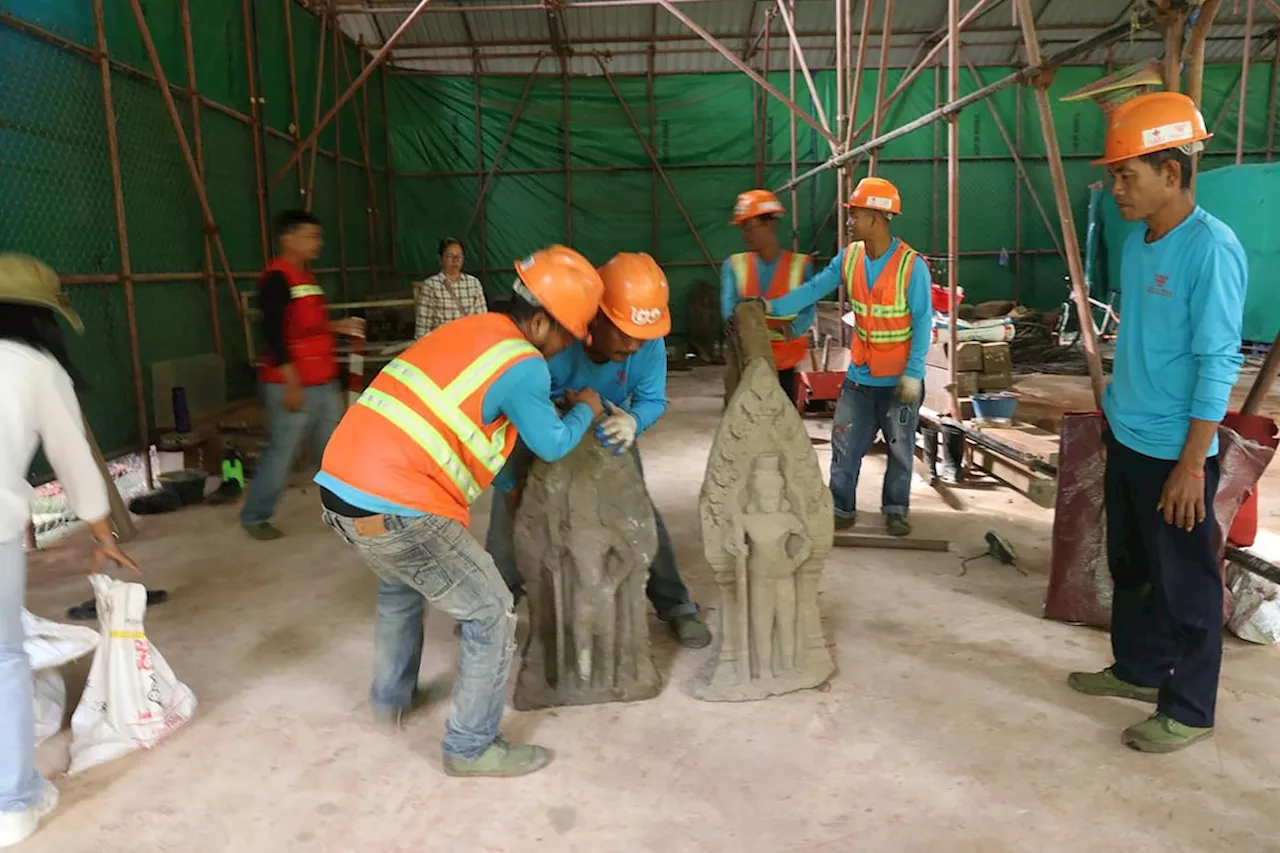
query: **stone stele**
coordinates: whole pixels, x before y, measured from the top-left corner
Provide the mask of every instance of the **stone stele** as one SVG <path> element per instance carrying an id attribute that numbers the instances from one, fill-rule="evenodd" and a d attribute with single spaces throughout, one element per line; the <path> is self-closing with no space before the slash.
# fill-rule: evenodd
<path id="1" fill-rule="evenodd" d="M 784 395 L 769 360 L 757 358 L 749 360 L 715 435 L 699 502 L 704 550 L 721 593 L 720 621 L 714 653 L 693 681 L 692 695 L 708 701 L 744 701 L 815 687 L 830 677 L 836 667 L 821 628 L 817 597 L 822 566 L 833 542 L 832 499 L 823 479 L 815 451 L 793 403 Z"/>
<path id="2" fill-rule="evenodd" d="M 514 706 L 520 710 L 651 698 L 659 693 L 662 684 L 651 658 L 645 585 L 658 546 L 654 515 L 634 454 L 613 455 L 589 434 L 572 453 L 556 463 L 535 462 L 525 485 L 515 523 L 514 536 L 517 559 L 530 597 L 531 629 L 514 694 Z"/>

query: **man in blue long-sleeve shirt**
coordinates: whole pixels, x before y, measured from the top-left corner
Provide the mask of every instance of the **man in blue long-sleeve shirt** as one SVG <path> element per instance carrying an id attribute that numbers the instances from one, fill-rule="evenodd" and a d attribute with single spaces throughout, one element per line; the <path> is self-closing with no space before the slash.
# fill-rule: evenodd
<path id="1" fill-rule="evenodd" d="M 848 528 L 856 522 L 856 494 L 862 460 L 880 432 L 888 448 L 888 463 L 882 489 L 881 509 L 888 533 L 905 537 L 912 531 L 908 519 L 915 439 L 927 351 L 933 334 L 929 271 L 926 261 L 890 231 L 890 220 L 901 211 L 899 191 L 886 179 L 870 177 L 859 182 L 848 204 L 853 241 L 821 272 L 789 295 L 769 301 L 769 313 L 788 314 L 812 305 L 843 284 L 849 294 L 855 322 L 849 369 L 838 401 L 833 423 L 831 480 L 836 528 Z"/>
<path id="2" fill-rule="evenodd" d="M 669 290 L 665 276 L 650 256 L 643 253 L 620 253 L 599 269 L 605 288 L 599 312 L 591 325 L 590 343 L 575 342 L 547 362 L 551 380 L 549 398 L 559 398 L 572 389 L 593 389 L 611 411 L 597 428 L 596 438 L 619 453 L 631 451 L 640 467 L 636 438 L 660 419 L 667 407 L 665 388 L 667 365 L 664 336 L 670 331 Z M 683 646 L 701 649 L 712 639 L 679 573 L 670 536 L 659 511 L 653 508 L 659 546 L 645 591 L 659 618 L 668 624 Z M 523 595 L 523 584 L 513 551 L 513 524 L 521 487 L 533 458 L 518 447 L 494 481 L 495 492 L 485 545 L 516 600 Z"/>
<path id="3" fill-rule="evenodd" d="M 1067 682 L 1079 692 L 1157 703 L 1156 714 L 1124 731 L 1123 743 L 1144 752 L 1171 752 L 1212 734 L 1222 651 L 1222 593 L 1213 505 L 1219 478 L 1217 433 L 1243 360 L 1239 351 L 1248 266 L 1243 249 L 1230 228 L 1195 205 L 1191 184 L 1194 157 L 1209 136 L 1199 111 L 1184 94 L 1162 92 L 1133 98 L 1111 116 L 1104 156 L 1121 216 L 1148 226 L 1125 241 L 1121 263 L 1122 325 L 1117 342 L 1113 376 L 1102 403 L 1108 426 L 1105 483 L 1108 559 L 1114 584 L 1111 629 L 1115 664 L 1098 673 L 1072 673 Z"/>
<path id="4" fill-rule="evenodd" d="M 731 223 L 740 228 L 747 251 L 730 256 L 723 264 L 721 274 L 721 319 L 730 322 L 738 303 L 745 299 L 775 299 L 793 291 L 813 274 L 809 256 L 783 250 L 777 232 L 778 220 L 786 211 L 773 193 L 760 188 L 741 193 L 736 200 Z M 808 332 L 816 319 L 816 308 L 809 304 L 793 312 L 767 313 L 771 347 L 780 384 L 789 399 L 795 399 L 795 371 L 808 353 Z M 731 354 L 729 374 L 744 367 L 736 362 Z"/>

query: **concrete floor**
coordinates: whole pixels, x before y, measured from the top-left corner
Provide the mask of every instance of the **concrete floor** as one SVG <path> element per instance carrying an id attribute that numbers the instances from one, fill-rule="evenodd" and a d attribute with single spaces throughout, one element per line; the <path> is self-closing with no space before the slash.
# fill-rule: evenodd
<path id="1" fill-rule="evenodd" d="M 1106 634 L 1039 618 L 1047 577 L 1051 515 L 1006 489 L 964 489 L 965 512 L 950 511 L 929 487 L 917 481 L 913 502 L 919 532 L 952 539 L 950 554 L 836 549 L 824 574 L 821 609 L 840 669 L 828 688 L 746 704 L 710 704 L 691 699 L 686 684 L 708 651 L 680 650 L 655 622 L 654 651 L 667 688 L 652 702 L 508 714 L 504 729 L 514 739 L 533 739 L 554 749 L 556 760 L 542 773 L 516 780 L 451 780 L 437 761 L 444 707 L 431 707 L 394 736 L 372 727 L 365 702 L 372 648 L 373 576 L 319 522 L 315 489 L 290 491 L 278 521 L 290 536 L 273 544 L 252 542 L 237 529 L 235 508 L 198 508 L 140 521 L 141 539 L 130 547 L 151 586 L 167 588 L 172 600 L 148 613 L 148 635 L 201 700 L 195 720 L 150 753 L 135 754 L 59 783 L 63 804 L 24 851 L 536 851 L 619 853 L 702 851 L 976 851 L 1280 851 L 1280 737 L 1280 650 L 1228 640 L 1216 738 L 1181 754 L 1152 758 L 1122 748 L 1119 731 L 1148 713 L 1142 705 L 1076 695 L 1063 684 L 1068 671 L 1109 662 Z M 717 373 L 673 374 L 670 413 L 642 441 L 649 486 L 672 531 L 684 574 L 696 598 L 712 611 L 718 603 L 701 551 L 695 502 L 720 405 Z M 88 596 L 84 536 L 77 535 L 33 557 L 28 606 L 51 618 Z M 960 576 L 960 559 L 979 551 L 987 528 L 1013 539 L 1029 577 L 981 559 Z M 457 649 L 449 619 L 429 620 L 423 679 L 450 672 Z M 66 767 L 66 732 L 40 749 L 40 765 L 49 774 Z M 863 506 L 876 507 L 883 457 L 874 457 L 864 468 Z M 1273 473 L 1262 524 L 1279 531 L 1280 481 Z M 74 703 L 87 663 L 67 675 Z"/>

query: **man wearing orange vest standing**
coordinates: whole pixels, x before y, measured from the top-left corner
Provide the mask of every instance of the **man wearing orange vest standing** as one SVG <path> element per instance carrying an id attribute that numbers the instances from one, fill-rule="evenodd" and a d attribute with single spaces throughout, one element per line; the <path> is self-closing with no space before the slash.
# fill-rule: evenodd
<path id="1" fill-rule="evenodd" d="M 769 302 L 769 313 L 790 314 L 812 305 L 842 284 L 847 290 L 854 321 L 850 365 L 833 420 L 831 487 L 837 528 L 848 528 L 856 522 L 856 493 L 862 459 L 881 432 L 888 448 L 888 464 L 882 488 L 881 509 L 888 534 L 906 536 L 912 531 L 908 519 L 915 439 L 927 352 L 932 336 L 931 282 L 927 264 L 910 246 L 891 234 L 890 221 L 902 212 L 899 190 L 883 178 L 867 177 L 859 182 L 847 204 L 852 241 L 823 271 L 792 293 Z"/>
<path id="2" fill-rule="evenodd" d="M 460 623 L 461 645 L 443 746 L 445 773 L 456 776 L 516 776 L 536 771 L 550 760 L 546 749 L 509 743 L 498 736 L 516 623 L 512 596 L 492 558 L 469 533 L 470 507 L 503 467 L 519 436 L 538 457 L 554 462 L 574 448 L 603 408 L 598 394 L 590 390 L 565 392 L 571 408 L 562 418 L 552 403 L 547 359 L 586 335 L 604 290 L 599 274 L 577 251 L 554 245 L 517 263 L 511 314 L 484 313 L 454 320 L 425 336 L 388 364 L 343 417 L 330 442 L 318 477 L 325 519 L 379 577 L 375 638 L 375 671 L 371 697 L 377 719 L 392 724 L 426 699 L 417 684 L 423 639 L 424 601 Z"/>
<path id="3" fill-rule="evenodd" d="M 364 321 L 358 318 L 330 321 L 324 292 L 308 267 L 318 258 L 324 243 L 320 221 L 309 213 L 297 210 L 282 214 L 277 223 L 278 256 L 266 267 L 259 284 L 258 305 L 266 351 L 259 364 L 259 379 L 267 420 L 268 438 L 242 508 L 241 523 L 246 532 L 258 540 L 277 539 L 283 534 L 270 522 L 302 443 L 310 437 L 315 458 L 319 459 L 342 414 L 344 403 L 337 381 L 338 368 L 335 356 L 334 334 L 364 336 Z"/>
<path id="4" fill-rule="evenodd" d="M 748 251 L 731 256 L 723 263 L 721 286 L 721 311 L 723 320 L 730 321 L 739 301 L 752 298 L 776 299 L 796 289 L 812 272 L 809 256 L 782 250 L 776 231 L 778 219 L 786 211 L 778 199 L 768 190 L 756 189 L 739 194 L 735 204 L 732 224 L 740 227 Z M 789 398 L 795 398 L 795 369 L 809 351 L 807 333 L 816 318 L 816 310 L 811 303 L 793 313 L 769 314 L 766 319 L 770 329 L 772 349 L 781 386 Z"/>

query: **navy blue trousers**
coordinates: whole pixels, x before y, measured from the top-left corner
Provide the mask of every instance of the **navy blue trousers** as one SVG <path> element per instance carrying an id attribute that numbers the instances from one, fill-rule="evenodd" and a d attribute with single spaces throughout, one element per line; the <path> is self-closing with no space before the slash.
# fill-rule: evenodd
<path id="1" fill-rule="evenodd" d="M 1194 727 L 1213 727 L 1223 641 L 1223 591 L 1215 541 L 1216 522 L 1213 507 L 1220 472 L 1217 456 L 1205 461 L 1206 518 L 1189 532 L 1166 523 L 1157 507 L 1164 483 L 1176 462 L 1151 458 L 1128 448 L 1109 435 L 1105 476 L 1108 560 L 1115 588 L 1110 629 L 1117 677 L 1140 686 L 1160 688 L 1158 711 L 1179 722 Z"/>

